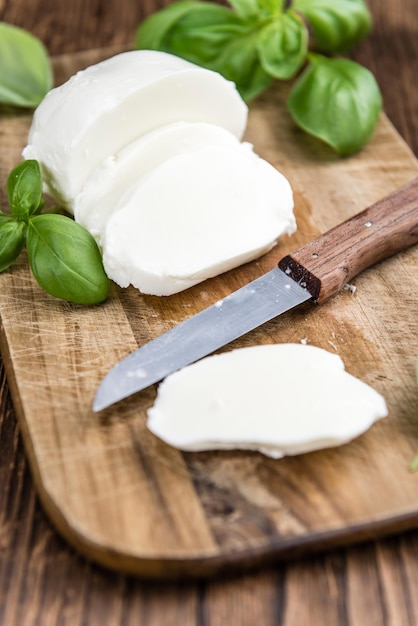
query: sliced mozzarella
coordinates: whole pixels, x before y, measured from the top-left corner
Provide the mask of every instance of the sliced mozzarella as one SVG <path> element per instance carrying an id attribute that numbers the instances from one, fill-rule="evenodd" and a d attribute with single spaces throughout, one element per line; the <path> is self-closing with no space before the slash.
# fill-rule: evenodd
<path id="1" fill-rule="evenodd" d="M 241 139 L 246 125 L 247 108 L 232 82 L 226 80 L 221 75 L 164 52 L 138 50 L 120 54 L 79 72 L 63 85 L 50 91 L 35 112 L 28 145 L 23 152 L 25 158 L 38 160 L 41 165 L 47 191 L 71 210 L 74 199 L 93 170 L 104 159 L 116 154 L 120 149 L 135 139 L 158 127 L 181 120 L 206 122 L 224 127 Z"/>
<path id="2" fill-rule="evenodd" d="M 107 222 L 102 241 L 104 267 L 109 277 L 121 286 L 133 285 L 145 293 L 156 295 L 170 295 L 260 256 L 272 247 L 283 233 L 291 234 L 296 228 L 293 212 L 293 194 L 287 179 L 268 163 L 253 153 L 248 143 L 230 147 L 210 145 L 195 151 L 174 156 L 149 172 L 123 199 L 125 206 L 112 213 Z"/>
<path id="3" fill-rule="evenodd" d="M 148 427 L 156 435 L 168 443 L 183 450 L 236 449 L 256 450 L 276 458 L 343 444 L 364 432 L 377 420 L 387 415 L 387 408 L 383 397 L 366 384 L 344 371 L 344 364 L 338 356 L 316 347 L 298 344 L 276 344 L 250 347 L 206 358 L 171 375 L 160 385 L 154 406 L 148 411 Z"/>
<path id="4" fill-rule="evenodd" d="M 110 214 L 123 205 L 123 195 L 130 192 L 131 188 L 139 182 L 142 176 L 168 159 L 184 153 L 191 153 L 210 145 L 237 147 L 241 145 L 235 135 L 220 126 L 203 123 L 176 122 L 157 129 L 132 142 L 116 155 L 106 159 L 100 164 L 89 178 L 81 193 L 75 198 L 74 211 L 75 219 L 91 232 L 100 243 Z"/>

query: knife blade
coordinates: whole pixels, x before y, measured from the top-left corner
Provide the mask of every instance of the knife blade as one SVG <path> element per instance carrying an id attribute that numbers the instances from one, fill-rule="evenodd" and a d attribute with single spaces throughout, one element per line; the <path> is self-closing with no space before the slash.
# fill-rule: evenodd
<path id="1" fill-rule="evenodd" d="M 114 366 L 106 375 L 100 384 L 93 403 L 93 410 L 97 412 L 161 380 L 171 373 L 211 353 L 274 318 L 309 300 L 320 304 L 337 294 L 350 280 L 369 267 L 413 245 L 418 242 L 418 178 L 400 189 L 316 238 L 280 260 L 277 267 L 174 327 L 170 330 L 131 353 Z"/>

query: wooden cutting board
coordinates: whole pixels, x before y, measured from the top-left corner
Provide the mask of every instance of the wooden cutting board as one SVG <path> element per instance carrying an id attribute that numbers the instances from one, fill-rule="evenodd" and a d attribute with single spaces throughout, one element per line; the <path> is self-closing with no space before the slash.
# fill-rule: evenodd
<path id="1" fill-rule="evenodd" d="M 257 152 L 288 176 L 295 193 L 298 232 L 261 259 L 174 296 L 162 298 L 141 295 L 137 290 L 113 288 L 106 304 L 88 309 L 59 301 L 42 292 L 30 274 L 24 253 L 15 267 L 0 275 L 1 350 L 27 453 L 41 501 L 60 533 L 87 557 L 115 569 L 157 579 L 206 576 L 381 535 L 418 525 L 418 476 L 407 468 L 418 448 L 418 410 L 414 363 L 418 350 L 418 246 L 372 268 L 354 281 L 356 292 L 345 291 L 321 307 L 309 305 L 273 321 L 235 342 L 232 347 L 275 342 L 299 342 L 303 340 L 341 355 L 349 372 L 376 388 L 387 400 L 389 415 L 357 440 L 342 447 L 275 461 L 251 452 L 180 453 L 159 441 L 146 430 L 146 411 L 156 396 L 155 386 L 97 415 L 90 409 L 97 385 L 110 366 L 132 350 L 273 267 L 284 254 L 418 176 L 418 162 L 383 115 L 373 141 L 358 155 L 342 160 L 292 126 L 285 109 L 287 87 L 277 85 L 251 105 L 247 137 Z M 0 117 L 0 141 L 1 209 L 6 208 L 5 183 L 8 171 L 19 162 L 31 119 L 29 114 L 2 110 Z M 60 83 L 75 71 L 114 53 L 108 49 L 55 59 L 56 83 Z M 277 380 L 277 407 L 280 412 L 280 384 Z"/>

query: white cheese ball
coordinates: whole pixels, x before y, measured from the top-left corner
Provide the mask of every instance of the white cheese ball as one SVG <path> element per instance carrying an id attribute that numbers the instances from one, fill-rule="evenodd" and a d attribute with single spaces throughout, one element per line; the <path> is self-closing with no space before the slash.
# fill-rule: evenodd
<path id="1" fill-rule="evenodd" d="M 50 91 L 35 112 L 29 136 L 29 142 L 23 153 L 25 158 L 40 161 L 46 190 L 71 211 L 74 200 L 97 165 L 120 150 L 135 139 L 161 126 L 178 121 L 205 122 L 222 126 L 241 139 L 247 120 L 247 109 L 234 84 L 215 72 L 197 66 L 173 55 L 158 51 L 136 50 L 117 55 L 79 72 L 63 85 Z"/>
<path id="2" fill-rule="evenodd" d="M 183 450 L 194 451 L 214 449 L 241 449 L 256 450 L 275 458 L 303 453 L 346 443 L 364 432 L 377 420 L 388 415 L 384 398 L 376 391 L 344 370 L 344 365 L 340 357 L 317 347 L 299 344 L 273 344 L 245 348 L 205 358 L 167 377 L 159 387 L 155 404 L 148 412 L 148 427 L 156 435 L 169 444 Z"/>

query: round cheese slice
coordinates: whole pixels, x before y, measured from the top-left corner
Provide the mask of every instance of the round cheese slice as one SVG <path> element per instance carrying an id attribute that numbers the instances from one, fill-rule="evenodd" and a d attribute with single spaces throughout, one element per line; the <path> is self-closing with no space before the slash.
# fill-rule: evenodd
<path id="1" fill-rule="evenodd" d="M 240 349 L 206 358 L 167 377 L 159 387 L 155 404 L 148 412 L 148 427 L 157 436 L 171 445 L 184 450 L 195 451 L 213 449 L 241 449 L 256 450 L 275 458 L 297 454 L 343 444 L 363 433 L 377 420 L 388 415 L 384 398 L 376 391 L 344 370 L 344 365 L 340 357 L 317 347 L 299 344 L 272 344 Z"/>
<path id="2" fill-rule="evenodd" d="M 87 181 L 82 191 L 76 198 L 74 204 L 74 219 L 88 229 L 101 246 L 104 229 L 110 215 L 124 205 L 125 195 L 131 193 L 131 188 L 139 183 L 144 175 L 168 159 L 186 153 L 191 154 L 209 145 L 239 147 L 240 143 L 236 136 L 222 127 L 205 123 L 175 122 L 152 131 L 132 142 L 115 155 L 107 158 L 99 165 Z"/>
<path id="3" fill-rule="evenodd" d="M 110 215 L 101 241 L 105 271 L 112 280 L 124 288 L 131 284 L 144 293 L 155 295 L 170 295 L 256 258 L 270 249 L 281 235 L 293 233 L 296 227 L 293 211 L 293 194 L 288 180 L 272 166 L 253 152 L 250 145 L 237 143 L 237 146 L 209 145 L 168 159 L 141 178 L 140 182 L 123 199 L 124 205 Z"/>
<path id="4" fill-rule="evenodd" d="M 158 51 L 136 50 L 120 54 L 79 72 L 63 85 L 50 91 L 35 112 L 27 146 L 22 154 L 27 159 L 37 159 L 41 164 L 46 190 L 70 210 L 76 197 L 87 179 L 99 163 L 118 152 L 133 140 L 161 126 L 178 121 L 205 122 L 222 126 L 241 139 L 246 125 L 247 107 L 233 84 L 217 73 L 200 67 L 170 54 Z"/>

